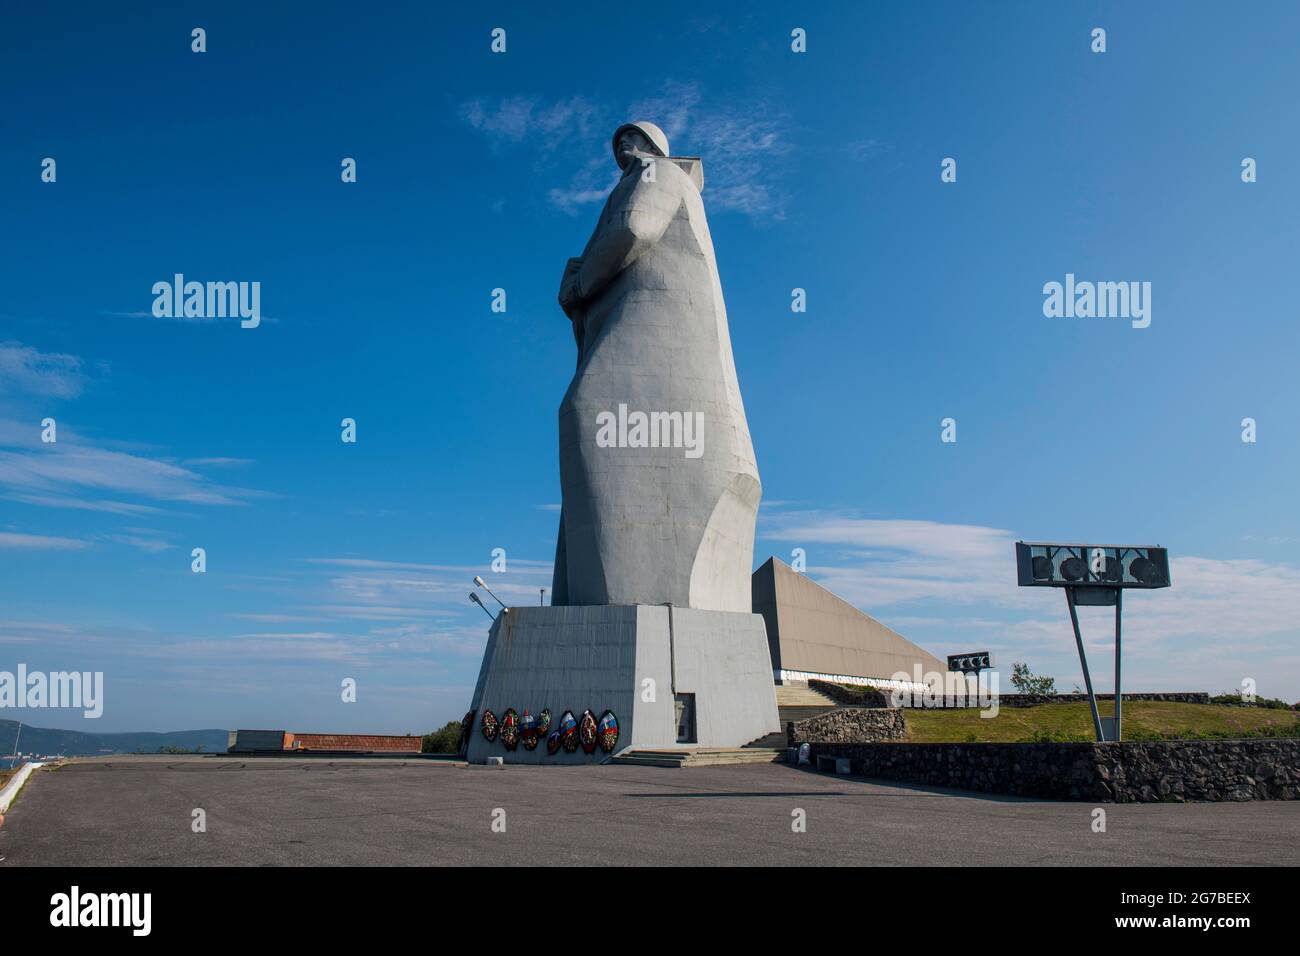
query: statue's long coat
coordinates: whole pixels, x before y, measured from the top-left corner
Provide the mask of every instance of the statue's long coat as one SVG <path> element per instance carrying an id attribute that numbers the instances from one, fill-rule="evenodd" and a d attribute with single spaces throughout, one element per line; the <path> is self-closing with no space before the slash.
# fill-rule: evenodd
<path id="1" fill-rule="evenodd" d="M 580 350 L 578 368 L 559 411 L 562 508 L 552 599 L 555 605 L 655 604 L 750 612 L 753 541 L 761 487 L 735 370 L 722 291 L 699 187 L 674 160 L 659 159 L 651 177 L 634 161 L 609 197 L 582 258 L 577 278 L 581 304 L 572 314 Z M 617 412 L 621 403 L 630 411 L 703 413 L 703 457 L 687 459 L 683 448 L 597 447 L 597 415 Z"/>

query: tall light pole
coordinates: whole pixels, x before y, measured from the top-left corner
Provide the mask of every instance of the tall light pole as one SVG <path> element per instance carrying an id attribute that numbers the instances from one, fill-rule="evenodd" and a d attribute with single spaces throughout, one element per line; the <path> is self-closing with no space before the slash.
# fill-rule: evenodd
<path id="1" fill-rule="evenodd" d="M 495 616 L 487 609 L 478 595 L 474 592 L 469 592 L 469 599 L 483 610 L 488 615 L 490 619 L 495 620 Z"/>
<path id="2" fill-rule="evenodd" d="M 501 605 L 503 609 L 508 611 L 507 607 L 491 590 L 486 584 L 481 576 L 475 576 L 474 581 L 475 585 L 482 588 L 488 592 L 497 603 Z"/>
<path id="3" fill-rule="evenodd" d="M 1085 683 L 1095 735 L 1098 741 L 1120 741 L 1121 735 L 1122 694 L 1121 679 L 1121 634 L 1122 594 L 1125 589 L 1154 589 L 1170 587 L 1171 581 L 1167 549 L 1157 546 L 1123 546 L 1016 542 L 1018 585 L 1023 586 L 1047 586 L 1063 588 Z M 1114 607 L 1115 686 L 1113 715 L 1104 719 L 1100 714 L 1088 666 L 1077 613 L 1077 606 L 1094 607 Z"/>

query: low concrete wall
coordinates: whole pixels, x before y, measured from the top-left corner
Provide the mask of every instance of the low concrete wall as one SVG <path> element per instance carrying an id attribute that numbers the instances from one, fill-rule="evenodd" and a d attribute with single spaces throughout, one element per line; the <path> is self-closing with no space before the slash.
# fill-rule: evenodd
<path id="1" fill-rule="evenodd" d="M 31 774 L 44 764 L 28 762 L 22 765 L 17 771 L 0 790 L 0 814 L 7 812 L 17 794 Z"/>
<path id="2" fill-rule="evenodd" d="M 280 751 L 286 748 L 286 732 L 282 730 L 265 730 L 242 729 L 231 732 L 231 740 L 227 752 L 232 753 Z"/>
<path id="3" fill-rule="evenodd" d="M 849 757 L 852 772 L 865 776 L 977 791 L 1050 799 L 1120 802 L 1244 801 L 1258 799 L 1300 799 L 1300 739 L 1251 739 L 1235 740 L 1041 744 L 1019 743 L 852 743 L 809 742 L 812 755 Z"/>
<path id="4" fill-rule="evenodd" d="M 836 742 L 845 743 L 869 741 L 898 740 L 906 736 L 906 727 L 903 712 L 896 709 L 841 708 L 801 721 L 787 723 L 787 736 L 788 746 L 795 747 L 805 742 Z"/>

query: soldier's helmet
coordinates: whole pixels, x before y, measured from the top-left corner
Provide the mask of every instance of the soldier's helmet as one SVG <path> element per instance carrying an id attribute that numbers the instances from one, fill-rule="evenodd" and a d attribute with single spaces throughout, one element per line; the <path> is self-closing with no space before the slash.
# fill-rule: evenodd
<path id="1" fill-rule="evenodd" d="M 663 131 L 654 123 L 642 120 L 623 124 L 613 133 L 612 147 L 617 160 L 619 138 L 626 131 L 635 129 L 641 132 L 651 143 L 660 156 L 668 157 L 670 153 L 668 140 Z"/>

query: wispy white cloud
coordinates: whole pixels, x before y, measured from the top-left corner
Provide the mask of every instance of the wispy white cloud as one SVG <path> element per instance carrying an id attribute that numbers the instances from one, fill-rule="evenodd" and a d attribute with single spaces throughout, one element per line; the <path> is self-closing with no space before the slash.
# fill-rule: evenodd
<path id="1" fill-rule="evenodd" d="M 23 644 L 40 644 L 44 648 L 53 645 L 69 645 L 75 642 L 78 631 L 76 627 L 65 622 L 6 619 L 0 621 L 0 646 Z"/>
<path id="2" fill-rule="evenodd" d="M 5 495 L 7 499 L 35 505 L 136 516 L 161 513 L 162 509 L 154 506 L 101 499 L 91 500 L 65 496 L 18 494 Z"/>
<path id="3" fill-rule="evenodd" d="M 142 551 L 157 553 L 170 549 L 175 546 L 166 540 L 163 532 L 151 529 L 126 528 L 123 532 L 103 534 L 102 539 L 113 543 L 124 544 Z"/>
<path id="4" fill-rule="evenodd" d="M 200 325 L 227 325 L 235 320 L 231 317 L 222 317 L 208 314 L 200 315 L 193 315 L 155 316 L 152 311 L 138 310 L 100 310 L 100 314 L 121 318 L 143 319 L 156 322 L 170 322 Z M 258 321 L 270 324 L 279 324 L 280 318 L 261 314 Z"/>
<path id="5" fill-rule="evenodd" d="M 787 133 L 791 120 L 784 112 L 767 101 L 706 101 L 697 84 L 669 81 L 660 93 L 631 105 L 631 118 L 647 118 L 660 123 L 676 153 L 703 157 L 707 206 L 739 212 L 754 218 L 783 219 L 786 199 L 781 183 L 784 170 L 782 160 L 794 150 Z"/>
<path id="6" fill-rule="evenodd" d="M 186 466 L 195 467 L 241 467 L 251 465 L 254 460 L 245 458 L 223 457 L 209 457 L 207 458 L 196 458 L 186 459 L 181 463 Z"/>
<path id="7" fill-rule="evenodd" d="M 338 635 L 331 632 L 296 632 L 280 633 L 268 632 L 216 638 L 202 637 L 183 640 L 165 640 L 132 647 L 123 646 L 124 652 L 159 660 L 187 660 L 193 662 L 215 660 L 288 660 L 300 662 L 332 662 L 361 663 L 368 656 L 366 646 L 346 635 Z"/>
<path id="8" fill-rule="evenodd" d="M 36 551 L 44 551 L 48 550 L 59 551 L 83 550 L 91 546 L 89 542 L 73 538 L 5 532 L 0 532 L 0 549 Z"/>
<path id="9" fill-rule="evenodd" d="M 325 618 L 303 615 L 276 613 L 233 612 L 225 615 L 234 619 L 265 623 L 303 623 L 320 622 Z"/>
<path id="10" fill-rule="evenodd" d="M 813 574 L 834 592 L 861 607 L 879 607 L 931 599 L 954 603 L 992 603 L 999 606 L 1026 606 L 1028 602 L 1016 586 L 1013 561 L 1008 568 L 1016 538 L 1011 532 L 989 527 L 918 520 L 868 519 L 820 511 L 796 511 L 762 515 L 760 530 L 762 537 L 789 542 L 806 549 Z M 815 545 L 832 546 L 818 550 Z"/>
<path id="11" fill-rule="evenodd" d="M 87 491 L 130 495 L 156 501 L 212 505 L 246 504 L 249 499 L 265 496 L 263 492 L 209 482 L 198 472 L 166 461 L 89 445 L 75 444 L 61 436 L 59 443 L 18 450 L 0 450 L 0 486 L 33 500 L 71 498 L 84 503 L 83 493 Z M 76 503 L 63 502 L 67 507 L 78 507 Z"/>
<path id="12" fill-rule="evenodd" d="M 848 142 L 843 147 L 843 151 L 856 161 L 861 161 L 882 155 L 890 151 L 890 146 L 880 140 L 873 138 L 864 138 Z"/>
<path id="13" fill-rule="evenodd" d="M 1063 597 L 1054 590 L 1017 587 L 1014 563 L 1015 532 L 994 527 L 913 520 L 863 518 L 837 512 L 801 511 L 761 516 L 759 537 L 806 549 L 809 576 L 841 597 L 905 633 L 937 638 L 931 649 L 939 652 L 988 647 L 1045 662 L 1072 676 L 1076 668 Z M 1275 693 L 1300 693 L 1300 656 L 1291 651 L 1300 633 L 1300 568 L 1262 561 L 1171 556 L 1172 588 L 1151 593 L 1129 592 L 1125 604 L 1125 653 L 1146 685 L 1169 690 L 1236 687 L 1242 676 L 1266 674 Z M 1109 652 L 1112 644 L 1111 609 L 1080 609 L 1085 642 L 1093 652 Z M 1172 687 L 1170 662 L 1177 660 L 1182 683 Z"/>
<path id="14" fill-rule="evenodd" d="M 621 170 L 607 157 L 593 157 L 586 160 L 565 187 L 553 187 L 548 192 L 548 200 L 555 207 L 568 214 L 576 214 L 583 207 L 603 202 L 621 177 Z"/>
<path id="15" fill-rule="evenodd" d="M 42 441 L 41 399 L 77 397 L 85 386 L 84 361 L 77 356 L 45 352 L 14 342 L 0 343 L 0 396 L 5 407 L 0 415 L 0 496 L 27 504 L 124 515 L 159 514 L 159 503 L 175 502 L 210 505 L 236 505 L 264 496 L 265 492 L 212 482 L 196 469 L 204 466 L 219 467 L 247 464 L 246 458 L 196 458 L 182 464 L 151 455 L 126 443 L 91 439 L 64 423 L 58 424 L 57 442 Z M 129 501 L 114 500 L 118 496 L 145 500 Z"/>
<path id="16" fill-rule="evenodd" d="M 1142 608 L 1142 632 L 1155 640 L 1167 640 L 1202 635 L 1212 635 L 1222 643 L 1242 641 L 1282 634 L 1300 635 L 1300 568 L 1255 560 L 1224 560 L 1192 556 L 1173 556 L 1171 560 L 1172 589 L 1144 602 Z"/>
<path id="17" fill-rule="evenodd" d="M 400 625 L 373 629 L 369 635 L 380 640 L 394 640 L 406 645 L 413 645 L 431 652 L 447 652 L 462 658 L 475 658 L 481 655 L 486 643 L 487 630 L 483 626 L 460 627 L 436 627 L 415 623 L 409 623 Z"/>
<path id="18" fill-rule="evenodd" d="M 360 603 L 358 604 L 326 604 L 316 605 L 317 609 L 333 618 L 373 621 L 410 621 L 414 619 L 445 617 L 453 616 L 455 612 L 438 607 L 403 605 L 387 605 L 375 603 Z"/>
<path id="19" fill-rule="evenodd" d="M 481 574 L 492 590 L 508 602 L 533 604 L 538 600 L 539 588 L 551 586 L 552 562 L 519 558 L 508 558 L 506 573 L 493 573 L 485 566 L 419 564 L 353 557 L 309 558 L 308 563 L 334 569 L 319 588 L 323 599 L 313 605 L 322 612 L 353 619 L 392 621 L 425 619 L 429 617 L 464 613 L 469 608 L 468 593 L 474 589 L 473 577 Z"/>
<path id="20" fill-rule="evenodd" d="M 461 104 L 460 115 L 471 127 L 486 135 L 492 144 L 526 144 L 536 150 L 551 150 L 579 138 L 590 136 L 600 110 L 582 95 L 547 103 L 536 97 L 513 96 L 501 99 L 494 104 L 485 98 L 474 99 Z"/>
<path id="21" fill-rule="evenodd" d="M 699 108 L 702 98 L 698 85 L 693 83 L 683 83 L 671 80 L 666 82 L 660 92 L 632 103 L 628 110 L 628 120 L 647 119 L 659 125 L 672 145 L 678 140 L 693 126 L 699 126 Z M 675 148 L 674 152 L 682 152 Z"/>
<path id="22" fill-rule="evenodd" d="M 124 653 L 164 660 L 169 659 L 192 661 L 249 660 L 346 663 L 357 666 L 377 665 L 385 661 L 408 660 L 423 663 L 443 651 L 460 658 L 471 658 L 480 654 L 486 642 L 487 628 L 483 626 L 440 625 L 407 621 L 354 630 L 341 627 L 317 630 L 255 631 L 219 637 L 201 636 L 181 640 L 170 638 L 114 643 Z"/>
<path id="23" fill-rule="evenodd" d="M 254 640 L 265 639 L 290 640 L 318 640 L 336 637 L 333 633 L 322 631 L 304 631 L 300 632 L 261 632 L 245 633 L 233 635 L 233 640 Z"/>
<path id="24" fill-rule="evenodd" d="M 547 102 L 543 98 L 514 96 L 494 101 L 480 97 L 462 104 L 460 114 L 470 126 L 484 134 L 493 150 L 529 147 L 539 163 L 549 169 L 563 165 L 572 171 L 568 183 L 547 190 L 550 204 L 570 215 L 604 200 L 621 174 L 614 164 L 610 146 L 611 133 L 622 121 L 648 119 L 663 128 L 676 155 L 699 155 L 704 159 L 705 201 L 710 208 L 739 212 L 757 219 L 782 219 L 786 202 L 783 159 L 794 150 L 788 132 L 790 117 L 774 104 L 760 100 L 709 99 L 697 84 L 667 81 L 657 93 L 622 107 L 575 97 Z"/>
<path id="25" fill-rule="evenodd" d="M 46 353 L 10 340 L 0 344 L 0 393 L 19 392 L 41 397 L 72 398 L 81 393 L 85 383 L 82 360 L 75 356 L 62 353 Z"/>

